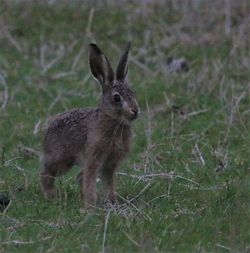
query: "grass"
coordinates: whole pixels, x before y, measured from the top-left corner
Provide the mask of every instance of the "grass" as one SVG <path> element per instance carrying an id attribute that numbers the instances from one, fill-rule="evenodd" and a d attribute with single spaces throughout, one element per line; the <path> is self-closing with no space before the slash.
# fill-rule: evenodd
<path id="1" fill-rule="evenodd" d="M 40 2 L 22 1 L 2 1 L 0 8 L 0 154 L 0 192 L 7 192 L 12 201 L 0 216 L 0 252 L 240 252 L 250 252 L 250 233 L 249 229 L 250 215 L 250 151 L 249 147 L 250 135 L 249 32 L 249 16 L 250 6 L 248 1 L 240 0 L 236 2 L 215 0 L 212 5 L 209 1 L 178 2 L 173 1 L 145 2 L 134 1 L 117 3 L 110 1 L 106 4 L 97 1 L 96 6 L 78 1 L 72 3 L 61 1 Z M 83 209 L 75 179 L 78 167 L 58 180 L 59 198 L 51 204 L 45 201 L 40 191 L 38 176 L 40 165 L 38 155 L 42 141 L 44 123 L 49 116 L 76 107 L 96 105 L 100 95 L 99 90 L 89 73 L 86 45 L 95 40 L 115 64 L 120 50 L 130 40 L 133 44 L 130 61 L 129 78 L 135 91 L 142 110 L 142 116 L 134 125 L 134 144 L 128 159 L 123 165 L 118 176 L 119 205 L 116 209 L 104 206 L 100 200 L 96 211 L 88 212 Z M 188 73 L 169 73 L 166 63 L 168 56 L 185 57 L 191 67 Z"/>

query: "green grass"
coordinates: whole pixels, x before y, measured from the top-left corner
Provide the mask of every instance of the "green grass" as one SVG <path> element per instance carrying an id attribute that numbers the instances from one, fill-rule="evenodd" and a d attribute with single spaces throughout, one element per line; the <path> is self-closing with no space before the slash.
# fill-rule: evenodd
<path id="1" fill-rule="evenodd" d="M 196 252 L 250 252 L 250 161 L 250 136 L 249 35 L 247 17 L 250 7 L 247 1 L 242 0 L 232 3 L 230 13 L 226 12 L 225 2 L 217 0 L 212 5 L 208 0 L 196 5 L 194 0 L 187 4 L 173 4 L 174 1 L 166 1 L 166 5 L 154 4 L 143 5 L 132 1 L 121 6 L 111 2 L 96 6 L 78 1 L 72 3 L 61 1 L 54 3 L 6 0 L 1 2 L 0 9 L 0 74 L 6 82 L 0 79 L 0 108 L 4 103 L 4 94 L 8 94 L 8 103 L 0 112 L 0 192 L 7 192 L 12 201 L 5 211 L 0 214 L 0 252 Z M 37 153 L 41 148 L 44 123 L 49 116 L 76 107 L 93 106 L 97 104 L 100 94 L 98 87 L 89 75 L 87 44 L 95 40 L 109 57 L 113 65 L 117 62 L 119 50 L 132 40 L 132 49 L 129 70 L 129 77 L 143 113 L 134 125 L 134 142 L 130 155 L 120 170 L 117 185 L 119 204 L 116 210 L 104 206 L 100 197 L 97 210 L 90 212 L 84 211 L 75 177 L 79 168 L 73 168 L 71 172 L 58 180 L 59 198 L 51 203 L 44 200 L 39 188 L 38 176 L 40 165 Z M 168 73 L 166 64 L 167 56 L 185 57 L 191 66 L 188 73 Z M 228 17 L 231 21 L 230 32 L 226 32 Z M 99 193 L 102 186 L 98 183 Z"/>

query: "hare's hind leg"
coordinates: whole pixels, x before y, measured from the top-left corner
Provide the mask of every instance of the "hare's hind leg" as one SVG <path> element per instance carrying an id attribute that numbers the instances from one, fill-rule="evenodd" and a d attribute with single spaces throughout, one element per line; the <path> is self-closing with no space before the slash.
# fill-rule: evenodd
<path id="1" fill-rule="evenodd" d="M 43 169 L 40 174 L 40 176 L 41 188 L 46 198 L 50 200 L 54 198 L 55 198 L 56 194 L 55 185 L 54 187 L 56 175 L 57 176 L 58 176 L 62 175 L 68 171 L 73 164 L 74 163 L 72 158 L 68 158 L 63 160 L 57 161 L 47 161 L 45 160 L 43 165 Z"/>
<path id="2" fill-rule="evenodd" d="M 54 183 L 55 181 L 56 173 L 51 170 L 50 167 L 45 167 L 40 174 L 40 176 L 41 188 L 43 193 L 46 198 L 46 199 L 51 200 L 55 198 L 56 194 Z"/>

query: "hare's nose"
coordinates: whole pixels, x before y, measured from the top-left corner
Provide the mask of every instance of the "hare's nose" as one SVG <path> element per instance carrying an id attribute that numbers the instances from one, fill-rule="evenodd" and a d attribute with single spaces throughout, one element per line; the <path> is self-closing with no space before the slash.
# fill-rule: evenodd
<path id="1" fill-rule="evenodd" d="M 138 114 L 138 109 L 136 108 L 131 108 L 130 111 L 131 109 L 131 114 L 133 114 L 133 117 L 136 118 L 137 118 Z"/>

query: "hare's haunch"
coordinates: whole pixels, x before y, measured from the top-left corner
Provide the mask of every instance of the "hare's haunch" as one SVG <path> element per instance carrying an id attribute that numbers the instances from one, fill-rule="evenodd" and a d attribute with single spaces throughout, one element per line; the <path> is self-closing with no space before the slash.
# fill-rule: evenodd
<path id="1" fill-rule="evenodd" d="M 119 165 L 128 153 L 131 139 L 131 122 L 138 117 L 139 110 L 138 105 L 134 94 L 128 84 L 127 78 L 128 65 L 127 67 L 130 43 L 121 55 L 115 75 L 108 60 L 96 44 L 89 44 L 89 62 L 91 71 L 94 77 L 102 87 L 102 98 L 100 104 L 97 108 L 82 108 L 68 111 L 58 115 L 50 122 L 45 135 L 42 158 L 43 168 L 40 174 L 42 190 L 47 198 L 51 199 L 55 197 L 55 193 L 54 182 L 56 177 L 65 173 L 75 164 L 85 167 L 84 174 L 82 170 L 77 177 L 81 187 L 81 191 L 84 195 L 85 208 L 88 208 L 96 205 L 96 183 L 97 173 L 100 173 L 102 179 L 105 187 L 105 194 L 108 200 L 113 203 L 116 201 L 115 186 L 114 182 L 115 178 L 115 173 Z"/>

